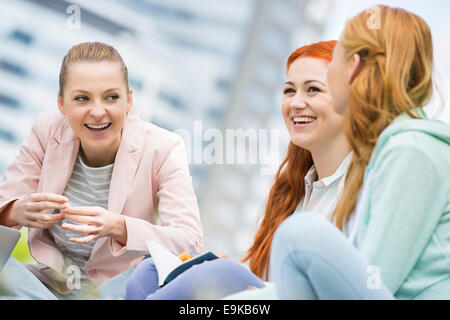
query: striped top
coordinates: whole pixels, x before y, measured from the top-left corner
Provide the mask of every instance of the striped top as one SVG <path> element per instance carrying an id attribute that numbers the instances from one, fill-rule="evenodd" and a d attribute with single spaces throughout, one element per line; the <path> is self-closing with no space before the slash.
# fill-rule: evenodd
<path id="1" fill-rule="evenodd" d="M 103 167 L 88 167 L 83 161 L 79 153 L 73 171 L 64 191 L 63 195 L 69 199 L 69 203 L 73 206 L 98 206 L 107 209 L 108 205 L 109 188 L 114 163 Z M 54 241 L 64 255 L 65 261 L 65 269 L 71 265 L 75 265 L 79 267 L 81 272 L 81 278 L 86 279 L 85 267 L 86 263 L 90 257 L 92 249 L 96 241 L 96 239 L 84 244 L 75 243 L 68 240 L 72 237 L 82 238 L 85 235 L 62 229 L 61 225 L 65 222 L 80 225 L 80 223 L 64 219 L 60 221 L 48 230 Z"/>

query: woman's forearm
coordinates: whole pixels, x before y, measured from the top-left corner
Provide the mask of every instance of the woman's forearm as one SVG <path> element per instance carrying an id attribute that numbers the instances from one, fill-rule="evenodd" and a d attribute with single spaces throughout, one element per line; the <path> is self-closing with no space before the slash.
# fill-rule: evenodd
<path id="1" fill-rule="evenodd" d="M 113 239 L 124 245 L 126 245 L 127 241 L 127 230 L 125 220 L 122 215 L 117 215 L 117 218 L 114 223 L 112 232 L 111 237 Z"/>
<path id="2" fill-rule="evenodd" d="M 12 210 L 13 204 L 18 200 L 13 200 L 15 201 L 11 201 L 3 211 L 3 212 L 0 213 L 0 225 L 1 225 L 8 227 L 13 227 L 18 225 L 18 223 L 13 219 L 12 218 Z"/>

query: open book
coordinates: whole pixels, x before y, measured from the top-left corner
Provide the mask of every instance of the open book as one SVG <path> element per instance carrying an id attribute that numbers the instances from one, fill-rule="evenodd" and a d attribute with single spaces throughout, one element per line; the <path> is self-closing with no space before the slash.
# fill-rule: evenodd
<path id="1" fill-rule="evenodd" d="M 211 252 L 207 252 L 203 254 L 195 256 L 190 259 L 186 261 L 182 262 L 179 257 L 168 250 L 153 240 L 149 239 L 146 242 L 149 252 L 154 261 L 158 274 L 158 283 L 160 287 L 168 283 L 174 279 L 179 275 L 194 265 L 199 264 L 205 261 L 214 260 L 218 258 L 216 255 Z"/>

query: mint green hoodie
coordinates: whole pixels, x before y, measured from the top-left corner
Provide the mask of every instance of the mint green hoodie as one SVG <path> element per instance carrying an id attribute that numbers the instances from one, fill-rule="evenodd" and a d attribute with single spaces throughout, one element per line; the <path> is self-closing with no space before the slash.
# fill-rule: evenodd
<path id="1" fill-rule="evenodd" d="M 355 212 L 358 217 L 358 231 L 356 241 L 356 246 L 371 265 L 378 266 L 384 283 L 391 291 L 397 299 L 450 299 L 450 125 L 440 121 L 424 119 L 412 119 L 406 115 L 400 115 L 380 135 L 364 176 L 364 186 L 359 196 Z M 417 109 L 423 116 L 423 110 Z"/>

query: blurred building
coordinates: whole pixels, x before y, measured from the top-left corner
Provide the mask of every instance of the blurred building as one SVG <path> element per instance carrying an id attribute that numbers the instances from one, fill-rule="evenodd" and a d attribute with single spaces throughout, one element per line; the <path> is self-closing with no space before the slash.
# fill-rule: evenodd
<path id="1" fill-rule="evenodd" d="M 289 139 L 281 113 L 282 86 L 285 81 L 285 74 L 287 58 L 296 48 L 319 40 L 323 29 L 331 1 L 285 0 L 276 1 L 262 0 L 256 2 L 250 19 L 251 23 L 239 63 L 239 72 L 233 82 L 232 90 L 228 99 L 222 125 L 223 131 L 232 128 L 247 130 L 246 139 L 246 164 L 222 165 L 210 165 L 202 196 L 202 211 L 207 231 L 205 235 L 205 247 L 216 250 L 221 249 L 235 258 L 242 258 L 251 244 L 258 225 L 264 213 L 264 207 L 275 173 L 285 156 Z M 266 153 L 271 159 L 263 159 L 259 149 L 265 145 L 276 149 Z M 254 128 L 259 133 L 269 129 L 267 136 L 258 134 L 258 140 L 251 139 Z M 258 150 L 258 165 L 250 164 L 250 156 Z M 266 143 L 260 139 L 269 139 Z"/>
<path id="2" fill-rule="evenodd" d="M 243 31 L 247 26 L 247 17 L 251 9 L 251 1 L 209 1 L 199 6 L 199 1 L 192 1 L 188 6 L 182 1 L 77 1 L 47 0 L 6 0 L 1 3 L 0 17 L 1 21 L 0 35 L 3 40 L 0 55 L 0 111 L 2 115 L 0 125 L 0 173 L 11 162 L 37 114 L 46 111 L 56 111 L 56 97 L 59 71 L 62 59 L 72 45 L 85 41 L 104 41 L 116 47 L 124 58 L 129 70 L 131 87 L 134 94 L 135 107 L 139 110 L 144 119 L 171 130 L 190 127 L 194 119 L 203 121 L 211 126 L 217 126 L 221 118 L 225 101 L 244 39 Z M 80 10 L 80 28 L 69 28 L 70 19 L 74 12 L 70 10 L 74 3 Z M 202 168 L 193 168 L 197 176 L 202 174 Z M 196 183 L 202 179 L 193 179 Z M 216 12 L 215 16 L 208 12 Z"/>
<path id="3" fill-rule="evenodd" d="M 0 174 L 12 162 L 38 113 L 57 110 L 56 98 L 61 61 L 70 47 L 83 41 L 103 41 L 116 47 L 127 65 L 134 97 L 134 105 L 146 120 L 173 131 L 189 133 L 184 136 L 190 161 L 190 166 L 204 224 L 205 248 L 223 251 L 235 258 L 241 257 L 251 241 L 275 172 L 262 175 L 260 162 L 239 164 L 209 164 L 203 161 L 203 150 L 213 141 L 204 134 L 209 129 L 219 130 L 226 140 L 226 129 L 276 130 L 277 134 L 266 139 L 277 139 L 275 161 L 282 161 L 288 141 L 280 111 L 281 88 L 284 80 L 284 67 L 288 56 L 296 47 L 319 39 L 328 12 L 329 0 L 316 1 L 308 0 L 188 0 L 80 0 L 76 1 L 54 0 L 2 0 L 0 4 L 0 120 Z M 246 154 L 252 147 L 251 140 L 247 145 Z"/>

